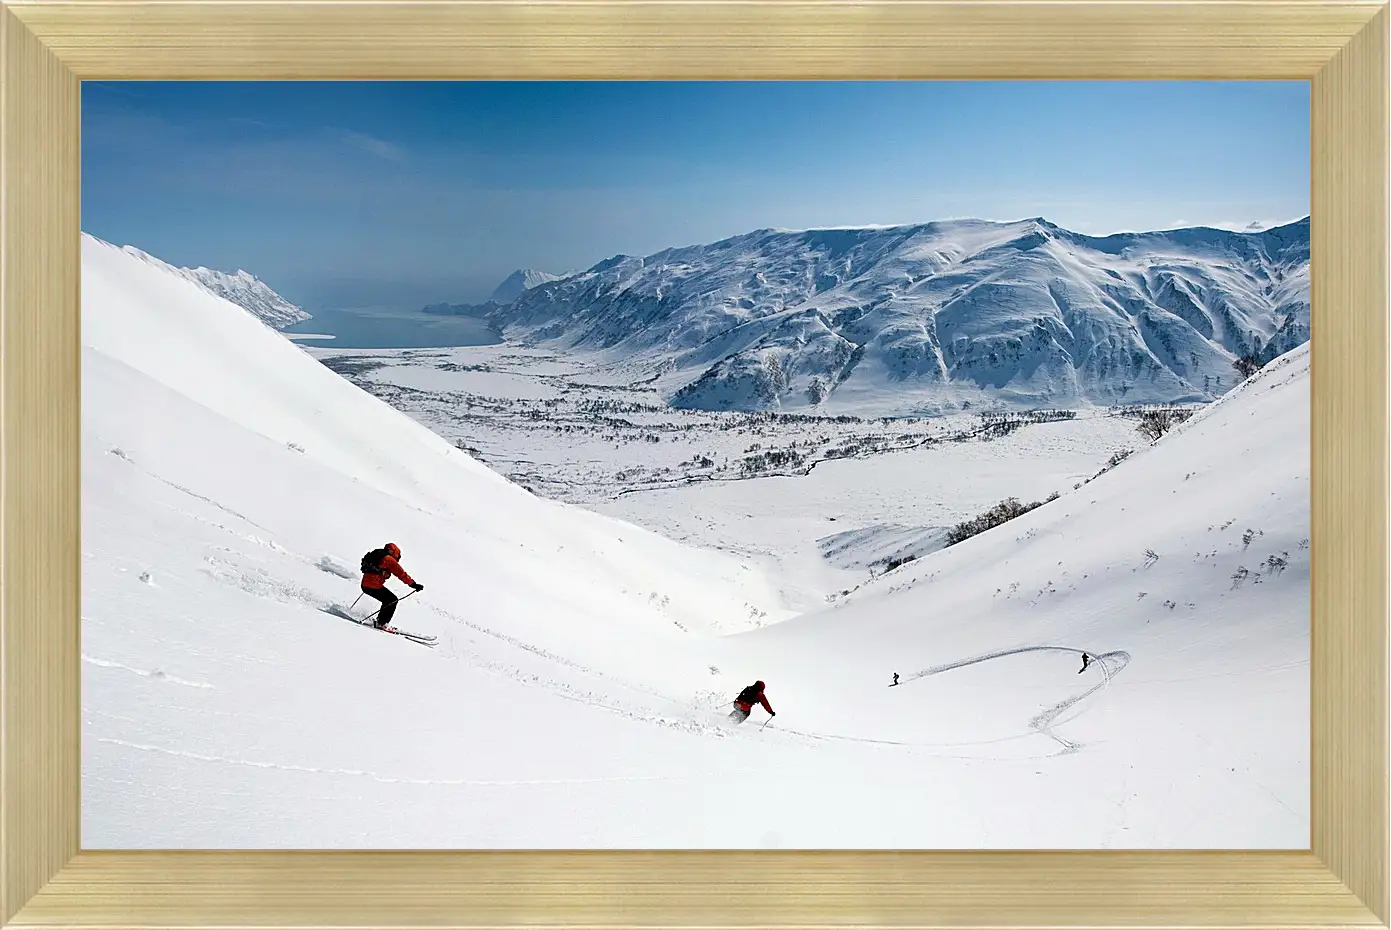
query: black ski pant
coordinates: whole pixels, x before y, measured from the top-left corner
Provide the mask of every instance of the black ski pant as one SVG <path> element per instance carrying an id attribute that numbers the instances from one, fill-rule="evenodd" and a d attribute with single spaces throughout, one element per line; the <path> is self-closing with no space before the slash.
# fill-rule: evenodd
<path id="1" fill-rule="evenodd" d="M 394 613 L 399 598 L 392 592 L 384 586 L 379 588 L 362 587 L 362 592 L 366 595 L 375 599 L 383 604 L 374 622 L 374 626 L 383 627 L 388 625 Z"/>

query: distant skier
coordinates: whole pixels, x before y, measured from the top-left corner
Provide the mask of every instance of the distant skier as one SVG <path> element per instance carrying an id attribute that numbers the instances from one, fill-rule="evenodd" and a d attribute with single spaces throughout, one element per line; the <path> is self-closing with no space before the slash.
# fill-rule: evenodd
<path id="1" fill-rule="evenodd" d="M 416 591 L 422 591 L 424 586 L 416 582 L 400 565 L 401 550 L 395 543 L 388 543 L 381 549 L 372 550 L 363 556 L 361 564 L 363 575 L 360 588 L 364 594 L 381 602 L 382 606 L 373 626 L 378 629 L 388 626 L 396 608 L 398 597 L 385 586 L 390 575 L 394 575 Z"/>
<path id="2" fill-rule="evenodd" d="M 1079 675 L 1086 670 L 1093 659 L 1088 653 L 1084 652 L 1082 654 L 1082 667 L 1078 672 Z"/>
<path id="3" fill-rule="evenodd" d="M 899 674 L 895 672 L 893 675 L 893 681 L 891 686 L 896 686 L 899 682 Z"/>
<path id="4" fill-rule="evenodd" d="M 764 692 L 765 683 L 760 680 L 742 690 L 734 701 L 735 707 L 729 716 L 737 724 L 744 722 L 749 716 L 755 703 L 761 704 L 770 716 L 776 716 L 768 701 Z"/>

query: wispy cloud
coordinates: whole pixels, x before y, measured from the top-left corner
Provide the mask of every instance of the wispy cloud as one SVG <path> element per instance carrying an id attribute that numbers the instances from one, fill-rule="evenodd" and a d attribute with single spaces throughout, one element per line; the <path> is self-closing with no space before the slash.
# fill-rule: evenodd
<path id="1" fill-rule="evenodd" d="M 152 99 L 149 94 L 139 92 L 131 88 L 129 82 L 89 81 L 84 83 L 84 93 L 90 95 L 94 91 L 102 93 L 111 93 L 144 100 Z"/>
<path id="2" fill-rule="evenodd" d="M 103 154 L 159 151 L 187 143 L 189 134 L 184 128 L 172 121 L 155 114 L 122 107 L 109 107 L 99 110 L 85 110 L 83 114 L 83 141 L 84 154 L 99 150 Z"/>
<path id="3" fill-rule="evenodd" d="M 1304 214 L 1296 217 L 1290 217 L 1279 219 L 1269 217 L 1252 220 L 1219 219 L 1196 222 L 1187 220 L 1178 220 L 1157 228 L 1170 229 L 1190 228 L 1199 226 L 1236 232 L 1260 232 L 1292 224 L 1303 218 Z"/>
<path id="4" fill-rule="evenodd" d="M 340 129 L 335 131 L 335 135 L 346 144 L 387 160 L 399 163 L 406 161 L 406 154 L 404 149 L 392 143 L 367 134 L 350 130 Z"/>

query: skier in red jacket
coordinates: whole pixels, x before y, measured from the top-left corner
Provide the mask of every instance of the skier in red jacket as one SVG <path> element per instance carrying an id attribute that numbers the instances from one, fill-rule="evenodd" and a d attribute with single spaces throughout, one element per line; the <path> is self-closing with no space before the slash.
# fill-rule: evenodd
<path id="1" fill-rule="evenodd" d="M 386 627 L 392 618 L 399 598 L 385 586 L 390 575 L 394 575 L 416 591 L 422 591 L 424 586 L 416 582 L 400 565 L 401 550 L 395 543 L 388 543 L 382 549 L 374 550 L 363 556 L 361 567 L 363 574 L 361 585 L 362 592 L 382 603 L 379 614 L 373 625 L 379 629 Z"/>
<path id="2" fill-rule="evenodd" d="M 734 701 L 735 708 L 729 716 L 738 725 L 748 718 L 755 703 L 761 704 L 771 717 L 776 715 L 768 701 L 765 692 L 765 683 L 760 680 L 742 690 Z"/>

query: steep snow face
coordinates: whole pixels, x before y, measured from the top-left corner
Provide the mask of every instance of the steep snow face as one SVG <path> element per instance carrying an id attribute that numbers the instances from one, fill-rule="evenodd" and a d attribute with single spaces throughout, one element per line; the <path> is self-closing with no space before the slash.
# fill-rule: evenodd
<path id="1" fill-rule="evenodd" d="M 502 305 L 510 304 L 526 291 L 539 285 L 559 280 L 561 276 L 532 269 L 520 269 L 514 272 L 497 287 L 489 298 L 490 301 Z"/>
<path id="2" fill-rule="evenodd" d="M 1014 223 L 960 220 L 905 227 L 794 232 L 769 230 L 644 257 L 616 256 L 580 274 L 531 288 L 492 318 L 511 337 L 646 362 L 677 406 L 710 410 L 806 409 L 931 414 L 982 403 L 1025 407 L 1152 402 L 1199 402 L 1220 396 L 1238 380 L 1231 362 L 1250 353 L 1266 361 L 1308 339 L 1308 220 L 1256 233 L 1202 228 L 1088 238 L 1037 218 Z"/>
<path id="3" fill-rule="evenodd" d="M 337 376 L 240 308 L 176 276 L 90 237 L 84 237 L 84 341 L 88 349 L 88 458 L 112 468 L 102 454 L 118 447 L 152 479 L 171 480 L 238 513 L 248 525 L 292 527 L 304 546 L 312 545 L 336 558 L 355 569 L 361 553 L 398 536 L 422 578 L 453 579 L 443 595 L 486 604 L 488 588 L 528 623 L 566 618 L 565 625 L 581 630 L 585 615 L 603 625 L 668 628 L 729 624 L 756 612 L 784 616 L 759 575 L 726 556 L 676 544 L 634 526 L 529 494 L 392 408 Z M 98 501 L 111 486 L 98 482 L 85 492 Z M 135 506 L 123 497 L 118 511 Z"/>

